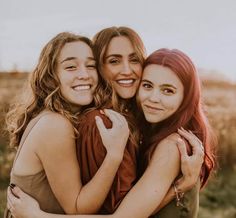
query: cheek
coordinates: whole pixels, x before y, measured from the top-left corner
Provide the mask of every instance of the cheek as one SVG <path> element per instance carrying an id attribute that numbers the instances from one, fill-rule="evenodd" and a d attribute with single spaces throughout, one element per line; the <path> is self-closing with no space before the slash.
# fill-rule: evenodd
<path id="1" fill-rule="evenodd" d="M 137 65 L 135 69 L 136 74 L 141 78 L 143 71 L 142 70 L 142 66 L 141 65 Z"/>
<path id="2" fill-rule="evenodd" d="M 96 73 L 95 71 L 93 75 L 94 85 L 97 86 L 99 81 L 98 75 L 97 71 Z"/>
<path id="3" fill-rule="evenodd" d="M 137 101 L 141 104 L 146 100 L 148 95 L 147 94 L 146 92 L 141 89 L 143 88 L 139 88 L 137 96 Z"/>
<path id="4" fill-rule="evenodd" d="M 103 75 L 106 80 L 110 80 L 111 79 L 115 76 L 116 76 L 116 71 L 117 71 L 115 67 L 113 66 L 105 65 L 103 69 L 102 68 Z"/>
<path id="5" fill-rule="evenodd" d="M 170 109 L 168 110 L 174 111 L 174 112 L 180 107 L 182 100 L 179 96 L 176 96 L 172 98 L 166 98 L 165 103 L 166 107 Z"/>

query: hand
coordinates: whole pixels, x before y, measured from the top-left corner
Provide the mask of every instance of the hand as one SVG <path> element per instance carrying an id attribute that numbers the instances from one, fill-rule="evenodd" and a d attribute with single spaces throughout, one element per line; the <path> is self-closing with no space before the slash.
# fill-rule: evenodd
<path id="1" fill-rule="evenodd" d="M 95 117 L 96 121 L 96 124 L 102 139 L 103 144 L 107 151 L 107 154 L 112 156 L 113 157 L 123 158 L 123 153 L 129 137 L 129 129 L 128 124 L 124 116 L 123 116 L 117 112 L 114 111 L 109 109 L 104 109 L 104 114 L 111 120 L 112 124 L 112 128 L 108 129 L 105 126 L 101 118 L 98 116 Z"/>
<path id="2" fill-rule="evenodd" d="M 181 155 L 181 170 L 183 175 L 177 182 L 177 184 L 182 187 L 180 187 L 182 192 L 188 191 L 190 189 L 196 184 L 199 178 L 200 173 L 203 161 L 204 161 L 204 149 L 202 145 L 202 143 L 191 131 L 187 131 L 182 128 L 178 130 L 178 133 L 186 139 L 192 147 L 192 154 L 190 157 L 187 153 L 186 145 L 185 144 L 183 140 L 179 139 L 177 144 Z"/>
<path id="3" fill-rule="evenodd" d="M 30 218 L 35 217 L 33 218 L 41 217 L 40 213 L 41 211 L 39 207 L 39 205 L 37 201 L 22 191 L 20 188 L 16 187 L 15 186 L 12 190 L 9 186 L 7 192 L 7 200 L 8 198 L 7 206 L 8 208 L 11 212 L 14 218 Z"/>

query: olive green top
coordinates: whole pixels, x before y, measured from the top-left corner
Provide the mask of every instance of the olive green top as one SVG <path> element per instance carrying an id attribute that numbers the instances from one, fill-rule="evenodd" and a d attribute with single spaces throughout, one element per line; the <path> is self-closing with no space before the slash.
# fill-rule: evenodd
<path id="1" fill-rule="evenodd" d="M 32 129 L 42 116 L 46 114 L 48 112 L 43 112 L 35 118 L 31 120 L 26 129 L 21 139 L 15 159 L 13 165 L 11 173 L 10 183 L 12 183 L 18 186 L 19 187 L 25 192 L 34 198 L 39 202 L 40 208 L 44 211 L 52 213 L 60 214 L 64 214 L 64 212 L 54 195 L 49 184 L 45 171 L 43 170 L 35 174 L 31 175 L 22 176 L 14 174 L 14 164 L 16 161 L 18 157 L 22 147 L 27 137 Z M 10 211 L 6 209 L 5 211 L 4 218 L 10 218 L 12 217 Z"/>

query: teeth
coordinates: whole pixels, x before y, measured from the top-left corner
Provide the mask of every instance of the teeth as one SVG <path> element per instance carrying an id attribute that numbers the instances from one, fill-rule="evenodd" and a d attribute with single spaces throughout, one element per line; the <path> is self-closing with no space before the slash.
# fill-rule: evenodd
<path id="1" fill-rule="evenodd" d="M 134 82 L 134 80 L 132 79 L 128 80 L 118 80 L 118 83 L 125 84 L 130 84 Z"/>
<path id="2" fill-rule="evenodd" d="M 90 89 L 90 85 L 79 85 L 73 88 L 76 90 L 80 90 L 78 91 L 83 90 L 89 90 Z"/>

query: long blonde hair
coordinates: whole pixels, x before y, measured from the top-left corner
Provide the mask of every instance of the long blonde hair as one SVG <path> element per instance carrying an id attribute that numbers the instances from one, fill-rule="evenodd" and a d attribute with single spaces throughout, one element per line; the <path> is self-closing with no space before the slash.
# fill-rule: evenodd
<path id="1" fill-rule="evenodd" d="M 105 60 L 105 58 L 109 44 L 114 37 L 124 36 L 128 38 L 133 46 L 138 58 L 141 65 L 143 65 L 146 55 L 146 51 L 143 43 L 140 37 L 135 31 L 128 27 L 120 26 L 122 27 L 117 27 L 113 27 L 105 28 L 96 34 L 93 39 L 94 47 L 94 51 L 95 57 L 97 61 L 97 67 L 99 72 L 104 79 L 105 80 L 103 73 L 103 67 Z M 110 104 L 112 104 L 113 109 L 120 113 L 124 115 L 128 118 L 129 125 L 131 129 L 131 138 L 132 142 L 137 141 L 138 134 L 137 131 L 137 127 L 134 116 L 134 112 L 128 114 L 125 112 L 127 108 L 134 109 L 130 107 L 135 105 L 127 105 L 127 100 L 121 99 L 117 94 L 111 84 L 107 80 L 105 85 L 106 91 L 110 96 Z M 134 99 L 128 102 L 131 104 L 134 102 Z"/>
<path id="2" fill-rule="evenodd" d="M 22 135 L 31 119 L 32 119 L 45 109 L 62 114 L 64 116 L 73 124 L 75 132 L 78 124 L 78 120 L 77 116 L 81 111 L 75 114 L 71 112 L 70 105 L 68 101 L 62 96 L 60 89 L 60 81 L 57 74 L 57 65 L 58 57 L 62 49 L 66 43 L 81 41 L 85 43 L 93 50 L 93 45 L 90 39 L 86 37 L 67 32 L 62 32 L 57 35 L 47 43 L 41 52 L 38 63 L 31 75 L 29 80 L 27 92 L 26 92 L 28 96 L 23 98 L 12 104 L 6 118 L 6 127 L 10 135 L 10 146 L 18 147 Z M 103 86 L 104 83 L 102 78 L 98 75 L 100 80 L 95 91 L 93 104 L 96 108 L 102 106 L 106 100 L 104 97 Z"/>

